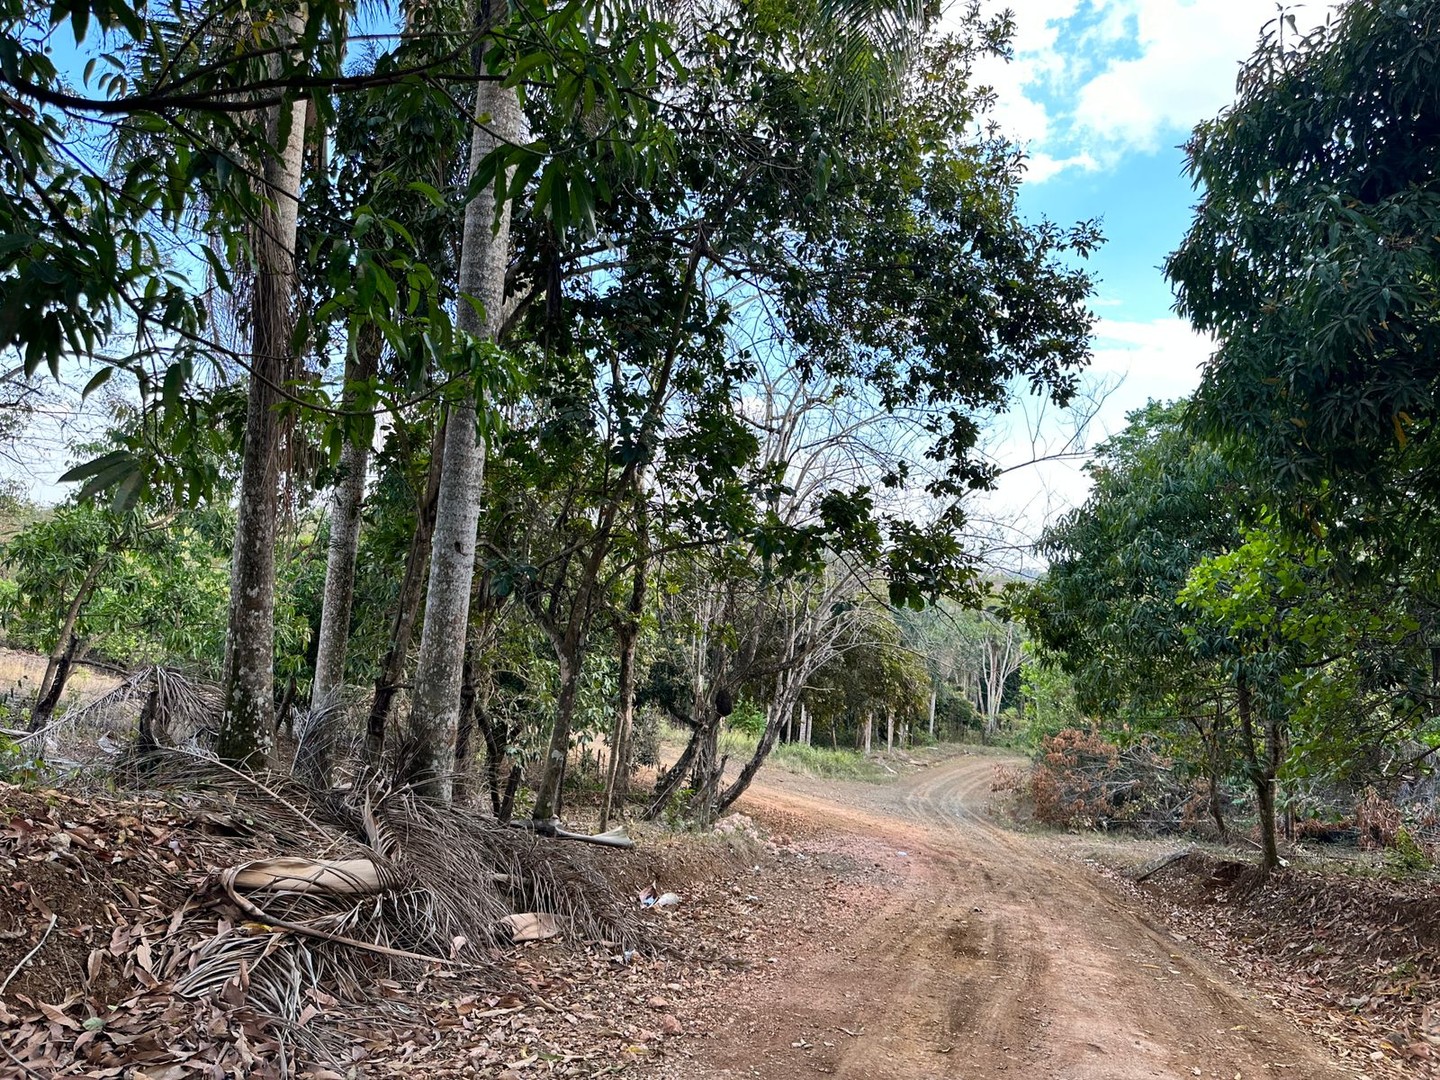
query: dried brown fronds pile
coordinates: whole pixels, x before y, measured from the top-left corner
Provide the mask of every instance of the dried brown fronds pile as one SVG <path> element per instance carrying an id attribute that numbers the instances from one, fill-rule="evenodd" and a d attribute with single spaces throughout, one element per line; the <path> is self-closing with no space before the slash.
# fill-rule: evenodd
<path id="1" fill-rule="evenodd" d="M 515 981 L 509 964 L 515 912 L 546 915 L 525 925 L 558 929 L 564 941 L 603 957 L 636 948 L 643 941 L 639 910 L 601 874 L 605 851 L 541 838 L 458 808 L 437 807 L 375 781 L 318 797 L 287 777 L 248 778 L 203 758 L 171 752 L 139 773 L 148 795 L 102 805 L 57 792 L 36 796 L 0 787 L 0 889 L 24 896 L 35 916 L 54 913 L 62 926 L 31 960 L 20 954 L 37 939 L 28 929 L 0 942 L 0 980 L 13 964 L 18 977 L 0 1014 L 10 1066 L 41 1071 L 40 1075 L 105 1075 L 105 1070 L 136 1063 L 138 1033 L 166 1018 L 199 1025 L 200 1035 L 180 1061 L 261 1076 L 256 1059 L 279 1075 L 291 1074 L 295 1060 L 343 1065 L 358 1016 L 371 1028 L 403 1019 L 398 990 L 436 977 L 503 988 Z M 314 1018 L 342 1002 L 352 1030 L 345 1032 Z"/>

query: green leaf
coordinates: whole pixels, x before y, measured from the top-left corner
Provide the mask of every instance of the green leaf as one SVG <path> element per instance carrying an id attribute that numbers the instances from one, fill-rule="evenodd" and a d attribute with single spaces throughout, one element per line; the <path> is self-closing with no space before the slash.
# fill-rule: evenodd
<path id="1" fill-rule="evenodd" d="M 105 385 L 113 377 L 114 367 L 105 366 L 95 373 L 86 384 L 82 391 L 82 400 L 88 398 L 91 394 Z"/>

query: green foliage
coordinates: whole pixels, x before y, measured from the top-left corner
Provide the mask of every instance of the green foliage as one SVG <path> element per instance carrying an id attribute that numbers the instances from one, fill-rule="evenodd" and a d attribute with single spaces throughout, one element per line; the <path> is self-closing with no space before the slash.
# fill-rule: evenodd
<path id="1" fill-rule="evenodd" d="M 1347 3 L 1320 29 L 1297 36 L 1293 17 L 1276 20 L 1240 75 L 1235 105 L 1198 127 L 1187 148 L 1191 173 L 1202 192 L 1193 225 L 1165 269 L 1176 285 L 1180 311 L 1200 329 L 1216 333 L 1220 344 L 1197 397 L 1200 422 L 1223 438 L 1245 439 L 1283 495 L 1275 508 L 1303 528 L 1319 521 L 1338 555 L 1357 542 L 1368 545 L 1358 561 L 1405 560 L 1433 544 L 1437 502 L 1434 431 L 1440 387 L 1440 190 L 1433 165 L 1440 150 L 1440 111 L 1434 55 L 1440 46 L 1440 5 L 1431 0 L 1359 0 Z"/>
<path id="2" fill-rule="evenodd" d="M 767 718 L 764 708 L 748 700 L 743 699 L 736 703 L 731 715 L 726 718 L 726 727 L 757 739 L 765 729 Z"/>
<path id="3" fill-rule="evenodd" d="M 1238 538 L 1238 522 L 1243 512 L 1243 474 L 1206 443 L 1195 441 L 1185 429 L 1186 405 L 1153 403 L 1131 414 L 1128 428 L 1099 447 L 1089 470 L 1095 485 L 1090 499 L 1045 532 L 1040 547 L 1050 560 L 1050 570 L 1022 603 L 1022 614 L 1031 632 L 1074 680 L 1077 706 L 1084 712 L 1133 718 L 1168 710 L 1180 698 L 1203 697 L 1211 692 L 1218 672 L 1185 649 L 1185 617 L 1176 600 L 1193 567 L 1205 557 L 1223 552 Z"/>
<path id="4" fill-rule="evenodd" d="M 203 513 L 144 519 L 88 505 L 64 507 L 16 535 L 4 546 L 4 563 L 10 575 L 0 589 L 0 615 L 11 643 L 45 652 L 54 648 L 70 605 L 79 603 L 75 631 L 91 649 L 121 664 L 181 662 L 211 673 L 217 670 L 225 632 L 225 603 L 229 588 L 229 574 L 213 536 L 225 528 Z"/>
<path id="5" fill-rule="evenodd" d="M 1406 827 L 1402 826 L 1397 830 L 1393 843 L 1386 849 L 1385 856 L 1387 865 L 1396 870 L 1403 872 L 1423 872 L 1433 868 L 1433 862 L 1424 848 Z"/>
<path id="6" fill-rule="evenodd" d="M 1021 689 L 1025 720 L 1025 738 L 1031 745 L 1062 730 L 1083 728 L 1086 722 L 1076 702 L 1073 683 L 1055 659 L 1043 658 L 1029 660 L 1021 668 Z"/>

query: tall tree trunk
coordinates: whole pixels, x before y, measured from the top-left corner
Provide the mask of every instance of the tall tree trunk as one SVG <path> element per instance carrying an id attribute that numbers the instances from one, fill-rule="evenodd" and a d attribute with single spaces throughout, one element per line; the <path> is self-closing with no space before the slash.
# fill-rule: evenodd
<path id="1" fill-rule="evenodd" d="M 360 534 L 361 512 L 370 451 L 369 424 L 364 424 L 344 442 L 332 504 L 326 574 L 309 715 L 304 725 L 296 758 L 296 772 L 321 788 L 328 787 L 342 719 L 344 674 L 354 595 L 356 562 Z M 355 396 L 349 385 L 370 379 L 376 369 L 383 339 L 377 327 L 371 322 L 359 331 L 354 357 L 347 362 L 341 408 L 353 408 Z"/>
<path id="2" fill-rule="evenodd" d="M 408 552 L 400 589 L 395 602 L 390 638 L 376 680 L 371 709 L 366 722 L 366 756 L 373 764 L 383 751 L 386 727 L 391 709 L 402 682 L 426 581 L 443 461 L 445 426 L 443 420 L 437 425 L 432 437 L 425 489 L 417 509 L 416 529 Z"/>
<path id="3" fill-rule="evenodd" d="M 894 747 L 895 725 L 895 720 L 893 707 L 887 706 L 886 710 L 887 726 L 887 752 L 893 751 Z"/>
<path id="4" fill-rule="evenodd" d="M 474 568 L 484 461 L 474 398 L 468 395 L 450 403 L 420 649 L 415 672 L 409 730 L 413 746 L 409 779 L 422 795 L 441 801 L 450 800 L 464 648 Z M 457 307 L 457 330 L 494 342 L 502 321 L 510 231 L 510 201 L 497 208 L 492 185 L 478 191 L 466 209 L 459 278 L 460 293 L 478 300 L 485 317 L 463 300 Z M 470 162 L 472 174 L 486 155 L 498 145 L 523 141 L 523 119 L 516 90 L 497 79 L 485 79 L 478 84 Z"/>
<path id="5" fill-rule="evenodd" d="M 630 745 L 635 703 L 636 681 L 635 662 L 648 582 L 648 527 L 642 507 L 637 524 L 637 537 L 639 548 L 633 573 L 631 597 L 617 631 L 619 658 L 619 701 L 612 733 L 610 757 L 600 812 L 600 831 L 608 830 L 610 818 L 617 805 L 623 806 L 628 793 Z"/>
<path id="6" fill-rule="evenodd" d="M 863 749 L 864 753 L 869 754 L 872 748 L 873 713 L 866 712 L 863 733 Z"/>
<path id="7" fill-rule="evenodd" d="M 276 105 L 269 120 L 274 152 L 263 164 L 264 201 L 253 236 L 254 274 L 251 363 L 232 570 L 223 680 L 224 705 L 215 750 L 223 761 L 254 768 L 266 765 L 274 742 L 274 707 L 273 688 L 275 552 L 278 492 L 281 390 L 292 376 L 297 215 L 303 157 L 306 103 L 301 100 Z M 304 31 L 304 7 L 289 16 L 289 35 L 293 40 Z"/>
<path id="8" fill-rule="evenodd" d="M 938 695 L 938 688 L 932 686 L 929 702 L 928 711 L 928 730 L 929 736 L 933 739 L 935 735 L 936 710 Z"/>

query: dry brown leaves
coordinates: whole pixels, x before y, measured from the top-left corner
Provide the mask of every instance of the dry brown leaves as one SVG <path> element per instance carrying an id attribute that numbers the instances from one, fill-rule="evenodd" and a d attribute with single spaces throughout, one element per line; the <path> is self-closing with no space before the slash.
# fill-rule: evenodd
<path id="1" fill-rule="evenodd" d="M 1135 896 L 1177 933 L 1220 958 L 1242 983 L 1258 989 L 1275 1008 L 1311 1032 L 1340 1057 L 1371 1077 L 1404 1078 L 1440 1076 L 1440 913 L 1440 897 L 1432 886 L 1297 870 L 1279 872 L 1257 887 L 1251 867 L 1192 853 L 1138 886 L 1118 872 L 1101 868 L 1119 887 Z"/>
<path id="2" fill-rule="evenodd" d="M 692 1004 L 736 972 L 762 965 L 774 942 L 747 925 L 762 906 L 775 926 L 799 927 L 813 911 L 783 866 L 798 856 L 777 846 L 710 839 L 658 843 L 613 862 L 619 880 L 658 880 L 684 897 L 679 907 L 646 914 L 653 953 L 620 952 L 603 943 L 541 941 L 494 952 L 502 974 L 438 969 L 400 979 L 382 958 L 357 954 L 354 976 L 368 991 L 362 1001 L 331 986 L 308 985 L 297 1017 L 287 1024 L 254 1009 L 249 979 L 261 977 L 259 965 L 195 998 L 181 996 L 175 987 L 208 941 L 251 934 L 261 954 L 291 943 L 272 927 L 252 924 L 222 896 L 205 890 L 216 868 L 271 854 L 266 839 L 249 833 L 243 811 L 210 804 L 80 798 L 60 792 L 29 793 L 0 784 L 0 981 L 15 971 L 0 1003 L 0 1076 L 151 1078 L 300 1077 L 328 1080 L 355 1077 L 595 1077 L 639 1070 L 663 1073 L 698 1026 Z"/>

